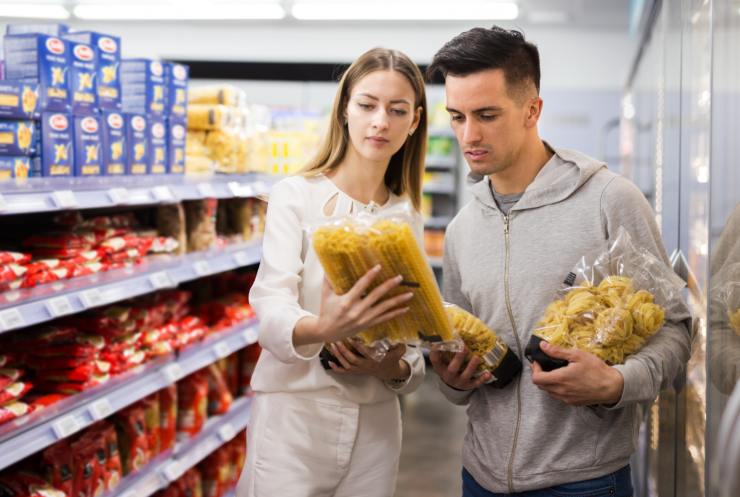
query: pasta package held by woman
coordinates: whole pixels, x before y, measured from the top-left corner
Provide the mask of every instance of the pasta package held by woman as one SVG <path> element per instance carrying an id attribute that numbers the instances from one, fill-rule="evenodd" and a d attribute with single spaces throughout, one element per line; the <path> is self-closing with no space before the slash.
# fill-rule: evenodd
<path id="1" fill-rule="evenodd" d="M 445 304 L 445 309 L 452 325 L 454 335 L 462 341 L 469 352 L 467 360 L 477 355 L 481 360 L 477 374 L 482 374 L 488 370 L 493 378 L 487 383 L 497 388 L 502 388 L 509 384 L 523 368 L 520 360 L 502 340 L 482 321 L 458 306 L 451 304 Z M 450 356 L 457 351 L 443 345 L 442 349 Z"/>
<path id="2" fill-rule="evenodd" d="M 411 209 L 407 203 L 378 215 L 365 211 L 334 220 L 315 229 L 312 236 L 314 249 L 330 283 L 337 294 L 343 294 L 349 291 L 360 278 L 376 265 L 381 265 L 381 271 L 368 289 L 368 293 L 388 279 L 401 275 L 403 279 L 400 285 L 388 293 L 389 298 L 411 291 L 415 295 L 408 303 L 409 311 L 385 323 L 370 328 L 357 335 L 367 345 L 377 345 L 376 349 L 381 349 L 383 344 L 430 342 L 447 341 L 453 339 L 451 323 L 444 309 L 440 293 L 433 273 L 421 251 L 409 223 L 412 218 Z"/>
<path id="3" fill-rule="evenodd" d="M 532 362 L 537 361 L 546 372 L 567 365 L 566 361 L 549 357 L 540 348 L 541 340 L 566 348 L 575 348 L 592 353 L 611 365 L 623 363 L 627 357 L 639 351 L 663 326 L 666 315 L 675 305 L 680 305 L 681 293 L 684 283 L 667 265 L 645 249 L 635 247 L 628 232 L 620 226 L 615 243 L 590 263 L 583 256 L 575 268 L 569 273 L 555 299 L 546 308 L 525 350 L 525 356 Z"/>

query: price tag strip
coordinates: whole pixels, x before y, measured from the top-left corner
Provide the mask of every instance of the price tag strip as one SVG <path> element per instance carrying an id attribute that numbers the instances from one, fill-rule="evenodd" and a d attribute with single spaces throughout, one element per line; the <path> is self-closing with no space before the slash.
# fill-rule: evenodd
<path id="1" fill-rule="evenodd" d="M 62 296 L 62 297 L 53 298 L 46 302 L 46 306 L 47 310 L 52 318 L 58 317 L 73 313 L 74 310 L 70 302 L 66 297 Z"/>
<path id="2" fill-rule="evenodd" d="M 20 312 L 17 308 L 11 308 L 4 311 L 0 312 L 0 326 L 4 331 L 19 328 L 25 326 L 25 320 Z"/>
<path id="3" fill-rule="evenodd" d="M 58 439 L 62 439 L 67 437 L 79 431 L 82 427 L 81 423 L 72 415 L 68 415 L 60 419 L 53 424 L 52 428 L 57 438 Z"/>
<path id="4" fill-rule="evenodd" d="M 105 418 L 109 416 L 113 413 L 113 408 L 110 402 L 107 398 L 102 398 L 92 403 L 89 408 L 89 412 L 92 418 L 97 421 Z"/>
<path id="5" fill-rule="evenodd" d="M 253 261 L 248 252 L 244 251 L 234 253 L 234 259 L 236 263 L 240 266 L 244 266 L 251 265 L 257 261 Z"/>
<path id="6" fill-rule="evenodd" d="M 176 363 L 172 363 L 165 367 L 162 370 L 165 377 L 169 383 L 173 383 L 177 381 L 183 377 L 183 373 L 182 369 L 180 365 Z"/>
<path id="7" fill-rule="evenodd" d="M 108 196 L 113 204 L 118 205 L 122 205 L 128 203 L 129 199 L 129 191 L 125 188 L 120 187 L 118 188 L 111 188 L 108 192 Z"/>
<path id="8" fill-rule="evenodd" d="M 210 183 L 201 183 L 197 185 L 198 192 L 201 196 L 205 198 L 213 198 L 216 196 L 215 191 Z"/>
<path id="9" fill-rule="evenodd" d="M 226 357 L 231 353 L 231 349 L 226 342 L 222 341 L 214 345 L 213 349 L 215 354 L 218 359 L 222 359 Z"/>
<path id="10" fill-rule="evenodd" d="M 100 306 L 106 303 L 101 290 L 92 289 L 82 292 L 79 297 L 85 308 L 91 308 Z"/>
<path id="11" fill-rule="evenodd" d="M 166 271 L 161 271 L 151 275 L 149 278 L 150 283 L 153 289 L 157 290 L 165 288 L 172 288 L 176 286 L 172 279 Z"/>
<path id="12" fill-rule="evenodd" d="M 236 432 L 234 428 L 230 423 L 225 423 L 218 431 L 218 435 L 222 442 L 226 443 L 231 440 L 236 436 Z"/>
<path id="13" fill-rule="evenodd" d="M 168 186 L 164 186 L 153 187 L 152 191 L 154 198 L 158 201 L 162 203 L 171 203 L 175 202 L 175 198 L 172 191 Z"/>
<path id="14" fill-rule="evenodd" d="M 52 199 L 56 207 L 63 209 L 76 209 L 79 205 L 78 201 L 73 191 L 69 190 L 60 190 L 52 193 Z"/>
<path id="15" fill-rule="evenodd" d="M 211 274 L 211 268 L 209 262 L 205 260 L 201 260 L 194 263 L 193 267 L 195 272 L 199 276 L 206 276 Z"/>

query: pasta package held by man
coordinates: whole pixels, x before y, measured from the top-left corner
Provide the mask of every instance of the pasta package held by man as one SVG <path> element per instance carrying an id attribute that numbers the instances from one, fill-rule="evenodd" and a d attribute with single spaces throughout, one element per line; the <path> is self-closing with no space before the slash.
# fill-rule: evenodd
<path id="1" fill-rule="evenodd" d="M 404 204 L 378 215 L 367 212 L 363 212 L 332 221 L 317 228 L 313 233 L 313 246 L 330 282 L 336 293 L 343 294 L 349 291 L 359 279 L 379 263 L 381 270 L 369 288 L 368 293 L 388 279 L 401 275 L 403 279 L 400 285 L 389 292 L 387 299 L 411 291 L 415 296 L 406 304 L 410 311 L 387 322 L 372 327 L 357 335 L 366 345 L 449 341 L 453 338 L 451 324 L 444 309 L 440 293 L 432 271 L 422 253 L 409 223 L 412 217 L 410 207 Z"/>
<path id="2" fill-rule="evenodd" d="M 456 305 L 446 304 L 445 309 L 452 325 L 454 334 L 462 340 L 469 352 L 466 360 L 470 360 L 474 356 L 478 356 L 481 361 L 479 365 L 477 374 L 481 374 L 487 371 L 491 373 L 492 377 L 488 384 L 498 388 L 502 388 L 509 384 L 522 369 L 521 361 L 501 339 L 482 321 L 475 316 Z M 457 351 L 443 348 L 450 356 Z"/>
<path id="3" fill-rule="evenodd" d="M 611 365 L 623 363 L 627 357 L 637 352 L 663 327 L 666 317 L 676 305 L 680 305 L 683 282 L 665 263 L 643 248 L 635 247 L 627 231 L 620 226 L 615 243 L 589 264 L 584 257 L 568 275 L 556 297 L 546 308 L 525 350 L 526 357 L 531 361 L 537 361 L 546 372 L 567 365 L 566 361 L 549 357 L 540 348 L 541 340 L 566 348 L 574 348 L 592 353 Z"/>

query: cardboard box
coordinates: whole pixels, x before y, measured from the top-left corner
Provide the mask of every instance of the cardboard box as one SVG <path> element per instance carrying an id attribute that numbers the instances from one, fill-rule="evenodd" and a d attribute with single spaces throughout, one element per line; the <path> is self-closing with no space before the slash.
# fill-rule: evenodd
<path id="1" fill-rule="evenodd" d="M 161 62 L 149 59 L 122 59 L 121 67 L 122 107 L 124 112 L 129 113 L 147 114 L 153 117 L 165 117 L 165 83 L 164 68 Z"/>
<path id="2" fill-rule="evenodd" d="M 100 118 L 97 116 L 74 116 L 74 148 L 75 152 L 74 156 L 74 175 L 79 177 L 86 176 L 100 176 L 103 172 L 101 151 L 102 147 L 101 130 Z"/>
<path id="3" fill-rule="evenodd" d="M 151 117 L 149 122 L 150 158 L 150 174 L 166 174 L 168 169 L 167 164 L 168 155 L 167 154 L 167 133 L 164 119 Z"/>
<path id="4" fill-rule="evenodd" d="M 97 89 L 99 108 L 102 110 L 121 111 L 121 82 L 120 78 L 121 50 L 120 38 L 102 33 L 86 31 L 65 34 L 66 39 L 87 44 L 95 49 L 97 61 Z"/>
<path id="5" fill-rule="evenodd" d="M 170 120 L 168 124 L 168 173 L 173 174 L 184 174 L 185 170 L 185 159 L 187 130 L 186 125 L 179 122 Z"/>
<path id="6" fill-rule="evenodd" d="M 72 116 L 67 113 L 42 113 L 40 122 L 41 134 L 41 175 L 46 177 L 59 176 L 73 176 L 74 147 L 73 142 L 74 137 Z"/>
<path id="7" fill-rule="evenodd" d="M 165 112 L 169 119 L 177 118 L 183 123 L 187 118 L 187 98 L 189 75 L 189 67 L 185 65 L 168 62 L 163 64 L 165 69 L 166 99 L 166 105 Z"/>
<path id="8" fill-rule="evenodd" d="M 119 112 L 103 112 L 101 119 L 102 151 L 102 166 L 104 175 L 122 175 L 128 173 L 127 149 L 126 144 L 126 123 L 124 115 Z"/>
<path id="9" fill-rule="evenodd" d="M 37 115 L 38 109 L 38 84 L 24 83 L 17 81 L 0 81 L 0 118 L 5 119 L 32 119 Z"/>
<path id="10" fill-rule="evenodd" d="M 33 175 L 32 165 L 33 159 L 27 156 L 0 156 L 0 181 L 6 181 L 15 178 L 25 178 Z"/>
<path id="11" fill-rule="evenodd" d="M 71 55 L 70 80 L 72 96 L 71 103 L 71 107 L 73 115 L 90 115 L 98 113 L 97 72 L 97 56 L 95 51 L 89 44 L 74 42 L 69 42 Z"/>
<path id="12" fill-rule="evenodd" d="M 150 155 L 149 146 L 149 125 L 147 115 L 139 114 L 124 114 L 126 125 L 126 146 L 128 165 L 127 170 L 128 174 L 135 175 L 149 174 Z"/>
<path id="13" fill-rule="evenodd" d="M 18 156 L 23 155 L 29 156 L 35 154 L 38 144 L 38 133 L 33 121 L 27 120 L 4 120 L 0 122 L 0 155 Z"/>

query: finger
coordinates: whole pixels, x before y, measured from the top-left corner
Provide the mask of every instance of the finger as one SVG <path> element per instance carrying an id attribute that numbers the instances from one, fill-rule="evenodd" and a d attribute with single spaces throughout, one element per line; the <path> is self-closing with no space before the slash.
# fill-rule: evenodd
<path id="1" fill-rule="evenodd" d="M 461 375 L 461 377 L 464 381 L 469 382 L 473 380 L 478 370 L 478 367 L 482 360 L 477 356 L 473 355 L 470 361 L 469 361 Z"/>
<path id="2" fill-rule="evenodd" d="M 429 356 L 433 369 L 438 375 L 442 376 L 442 373 L 447 370 L 447 365 L 444 361 L 442 351 L 435 349 L 431 349 Z"/>
<path id="3" fill-rule="evenodd" d="M 366 305 L 365 309 L 368 309 L 379 301 L 391 290 L 399 286 L 403 279 L 401 275 L 396 276 L 386 280 L 371 291 L 363 300 L 363 305 Z"/>
<path id="4" fill-rule="evenodd" d="M 410 307 L 402 307 L 386 313 L 382 315 L 376 317 L 364 324 L 368 328 L 378 325 L 391 320 L 399 316 L 404 314 L 409 311 Z"/>
<path id="5" fill-rule="evenodd" d="M 372 354 L 370 349 L 364 344 L 359 341 L 356 341 L 351 344 L 358 354 L 364 358 L 370 358 Z"/>
<path id="6" fill-rule="evenodd" d="M 381 266 L 378 264 L 372 268 L 361 277 L 353 286 L 348 293 L 348 294 L 352 300 L 361 298 L 365 294 L 367 289 L 380 272 Z"/>
<path id="7" fill-rule="evenodd" d="M 341 355 L 345 358 L 347 362 L 354 366 L 358 365 L 361 359 L 354 353 L 342 342 L 338 342 L 334 344 L 339 351 Z"/>
<path id="8" fill-rule="evenodd" d="M 413 292 L 405 292 L 401 294 L 381 300 L 389 291 L 397 286 L 400 282 L 400 276 L 396 278 L 388 280 L 372 292 L 362 300 L 360 310 L 371 315 L 380 314 L 400 305 L 404 304 L 413 298 Z M 383 293 L 375 293 L 381 289 Z"/>
<path id="9" fill-rule="evenodd" d="M 332 353 L 335 357 L 341 366 L 346 369 L 351 369 L 352 365 L 349 363 L 345 357 L 343 357 L 337 346 L 333 342 L 330 346 Z"/>
<path id="10" fill-rule="evenodd" d="M 540 346 L 541 350 L 551 357 L 571 361 L 577 358 L 574 349 L 569 349 L 548 343 L 550 342 L 542 341 L 540 342 Z"/>
<path id="11" fill-rule="evenodd" d="M 465 359 L 467 354 L 467 350 L 465 349 L 459 352 L 454 355 L 452 359 L 449 363 L 447 367 L 447 372 L 455 376 L 459 376 L 459 371 Z"/>
<path id="12" fill-rule="evenodd" d="M 470 389 L 477 389 L 491 380 L 491 373 L 489 372 L 485 372 L 477 378 L 476 378 L 472 384 L 472 388 Z"/>
<path id="13" fill-rule="evenodd" d="M 351 372 L 347 370 L 338 366 L 333 362 L 329 362 L 331 369 L 335 372 L 339 374 L 346 374 Z"/>

